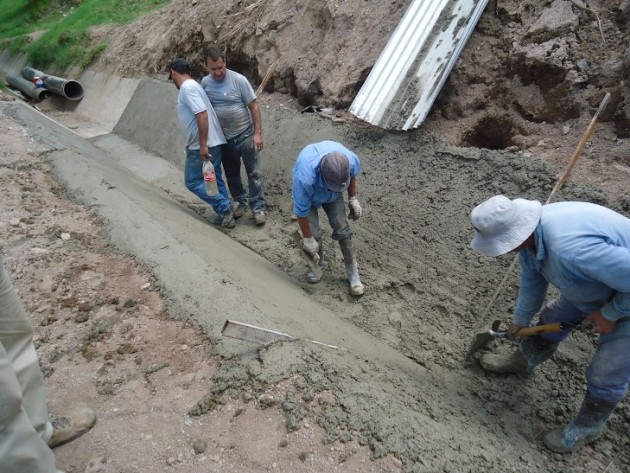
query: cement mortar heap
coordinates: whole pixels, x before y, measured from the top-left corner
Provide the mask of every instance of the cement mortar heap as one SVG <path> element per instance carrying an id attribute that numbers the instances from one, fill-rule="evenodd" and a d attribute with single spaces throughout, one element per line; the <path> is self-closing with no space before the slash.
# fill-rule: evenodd
<path id="1" fill-rule="evenodd" d="M 304 416 L 314 416 L 330 441 L 355 439 L 371 448 L 376 458 L 392 453 L 402 461 L 404 471 L 566 472 L 605 468 L 611 458 L 626 469 L 630 465 L 628 429 L 630 406 L 627 400 L 619 405 L 597 447 L 562 458 L 543 449 L 540 434 L 571 419 L 584 394 L 584 372 L 597 337 L 579 332 L 563 344 L 553 360 L 527 379 L 490 375 L 462 361 L 476 330 L 489 327 L 485 307 L 505 273 L 512 258 L 489 259 L 473 252 L 468 245 L 473 233 L 468 216 L 475 205 L 496 193 L 545 201 L 556 181 L 556 171 L 530 153 L 456 147 L 421 129 L 403 133 L 393 133 L 349 122 L 338 125 L 261 97 L 265 137 L 263 165 L 270 216 L 264 228 L 241 222 L 227 234 L 208 225 L 213 213 L 187 193 L 182 182 L 183 145 L 175 119 L 175 88 L 169 83 L 152 79 L 134 80 L 88 71 L 80 78 L 87 95 L 75 110 L 59 112 L 51 101 L 47 113 L 76 130 L 77 135 L 22 105 L 2 104 L 3 113 L 21 122 L 31 136 L 49 148 L 47 156 L 57 178 L 76 200 L 97 207 L 115 247 L 138 258 L 161 282 L 170 315 L 198 323 L 214 343 L 214 354 L 222 357 L 210 391 L 191 410 L 190 415 L 204 415 L 226 396 L 255 400 L 270 387 L 289 379 L 293 388 L 279 403 L 286 416 L 287 430 L 299 429 Z M 297 153 L 305 144 L 325 139 L 339 140 L 359 155 L 364 169 L 357 182 L 365 216 L 352 225 L 366 295 L 357 299 L 348 295 L 341 257 L 326 228 L 327 265 L 323 281 L 315 287 L 304 282 L 305 269 L 292 240 L 291 170 Z M 299 339 L 259 348 L 220 338 L 221 324 L 226 317 L 292 334 Z M 581 200 L 608 205 L 629 216 L 628 209 L 611 202 L 601 188 L 569 182 L 554 200 Z M 518 288 L 516 271 L 499 295 L 489 316 L 508 322 Z M 340 346 L 337 350 L 311 344 L 300 339 L 309 339 Z M 508 352 L 514 346 L 505 341 L 488 348 Z M 324 393 L 332 394 L 332 401 L 314 402 Z M 209 288 L 222 296 L 209 299 Z"/>

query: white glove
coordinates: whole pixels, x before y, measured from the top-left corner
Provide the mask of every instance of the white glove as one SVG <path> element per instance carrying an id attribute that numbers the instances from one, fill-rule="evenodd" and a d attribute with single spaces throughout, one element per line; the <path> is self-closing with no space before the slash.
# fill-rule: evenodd
<path id="1" fill-rule="evenodd" d="M 349 205 L 349 218 L 352 220 L 358 220 L 362 215 L 362 209 L 357 197 L 355 196 L 354 196 L 349 198 L 348 207 Z"/>
<path id="2" fill-rule="evenodd" d="M 319 245 L 317 241 L 316 241 L 314 237 L 311 237 L 307 238 L 303 238 L 302 241 L 302 246 L 303 248 L 312 258 L 319 257 L 318 253 Z"/>

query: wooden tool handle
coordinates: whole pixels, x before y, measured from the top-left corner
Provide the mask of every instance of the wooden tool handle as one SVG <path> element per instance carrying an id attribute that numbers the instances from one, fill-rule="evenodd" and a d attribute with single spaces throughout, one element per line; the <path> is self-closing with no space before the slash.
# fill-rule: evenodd
<path id="1" fill-rule="evenodd" d="M 552 323 L 548 324 L 523 328 L 516 332 L 516 336 L 520 338 L 527 337 L 534 335 L 557 332 L 563 330 L 563 329 L 560 323 Z"/>
<path id="2" fill-rule="evenodd" d="M 552 198 L 556 192 L 560 190 L 568 179 L 582 151 L 591 137 L 593 133 L 599 117 L 610 101 L 611 95 L 608 91 L 605 96 L 582 137 L 577 147 L 572 156 L 568 166 L 565 172 L 562 176 L 556 183 L 547 200 L 546 203 L 550 203 Z"/>

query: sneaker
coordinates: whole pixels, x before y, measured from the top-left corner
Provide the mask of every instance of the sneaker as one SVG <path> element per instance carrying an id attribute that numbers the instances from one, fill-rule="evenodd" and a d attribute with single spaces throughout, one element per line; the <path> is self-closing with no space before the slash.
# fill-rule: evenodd
<path id="1" fill-rule="evenodd" d="M 96 422 L 96 416 L 93 410 L 88 408 L 84 408 L 68 416 L 60 417 L 52 419 L 53 434 L 47 444 L 51 449 L 64 444 L 73 440 L 84 434 L 92 428 Z"/>
<path id="2" fill-rule="evenodd" d="M 224 228 L 231 229 L 235 227 L 235 221 L 233 209 L 234 209 L 234 205 L 221 217 L 219 217 L 219 222 L 220 226 Z"/>
<path id="3" fill-rule="evenodd" d="M 267 212 L 263 210 L 259 211 L 254 212 L 253 216 L 254 220 L 257 225 L 263 225 L 266 223 L 267 219 Z"/>
<path id="4" fill-rule="evenodd" d="M 248 204 L 246 203 L 237 203 L 234 208 L 233 211 L 233 215 L 235 219 L 238 219 L 242 217 L 248 209 Z"/>

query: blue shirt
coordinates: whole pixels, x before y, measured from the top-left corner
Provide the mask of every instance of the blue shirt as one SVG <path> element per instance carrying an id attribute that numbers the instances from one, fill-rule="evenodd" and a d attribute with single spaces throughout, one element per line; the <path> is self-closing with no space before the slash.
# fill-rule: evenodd
<path id="1" fill-rule="evenodd" d="M 181 127 L 186 139 L 186 144 L 188 149 L 197 150 L 200 148 L 199 141 L 199 131 L 196 119 L 196 114 L 208 111 L 208 127 L 207 146 L 210 147 L 218 146 L 227 143 L 218 121 L 217 117 L 209 100 L 201 86 L 194 79 L 186 79 L 180 87 L 177 102 L 177 109 Z"/>
<path id="2" fill-rule="evenodd" d="M 560 293 L 586 314 L 600 309 L 605 318 L 612 321 L 629 321 L 630 315 L 630 219 L 604 207 L 589 203 L 575 202 L 562 202 L 543 206 L 540 221 L 535 231 L 535 248 L 528 248 L 519 252 L 522 274 L 513 322 L 518 325 L 527 325 L 542 306 L 550 283 L 557 287 Z"/>
<path id="3" fill-rule="evenodd" d="M 339 143 L 332 141 L 323 141 L 318 143 L 310 144 L 303 149 L 298 156 L 293 171 L 293 185 L 292 192 L 294 203 L 294 213 L 299 217 L 307 217 L 311 207 L 319 208 L 323 203 L 330 203 L 336 200 L 340 193 L 328 190 L 320 171 L 320 163 L 324 156 L 332 152 L 339 152 L 347 156 L 349 160 L 351 177 L 355 177 L 361 170 L 361 164 L 357 155 Z"/>
<path id="4" fill-rule="evenodd" d="M 242 75 L 234 71 L 227 69 L 225 77 L 220 81 L 213 79 L 211 75 L 207 75 L 202 79 L 201 84 L 209 99 L 216 113 L 220 124 L 227 139 L 234 138 L 242 133 L 252 126 L 253 122 L 248 106 L 251 102 L 255 100 L 256 96 L 248 80 Z"/>

